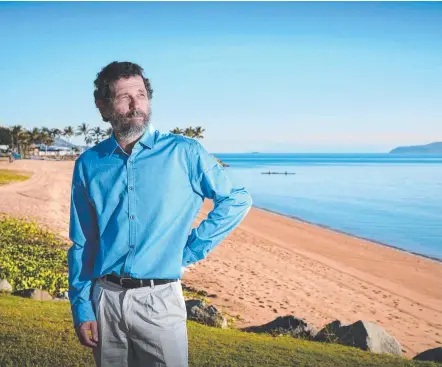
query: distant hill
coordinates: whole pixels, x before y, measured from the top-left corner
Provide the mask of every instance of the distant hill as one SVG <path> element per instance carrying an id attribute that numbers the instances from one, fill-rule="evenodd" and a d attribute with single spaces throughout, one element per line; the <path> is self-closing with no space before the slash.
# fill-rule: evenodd
<path id="1" fill-rule="evenodd" d="M 442 154 L 442 142 L 435 142 L 426 145 L 408 146 L 398 147 L 390 151 L 390 153 L 397 153 L 418 154 Z"/>
<path id="2" fill-rule="evenodd" d="M 82 145 L 78 145 L 71 143 L 68 142 L 64 139 L 60 138 L 56 138 L 55 137 L 53 146 L 64 147 L 69 147 L 73 148 L 75 147 L 79 149 L 81 151 L 87 150 L 89 147 L 90 146 Z"/>
<path id="3" fill-rule="evenodd" d="M 55 146 L 64 147 L 69 147 L 73 148 L 77 146 L 76 145 L 68 142 L 65 140 L 61 138 L 55 138 L 54 141 L 53 145 Z"/>

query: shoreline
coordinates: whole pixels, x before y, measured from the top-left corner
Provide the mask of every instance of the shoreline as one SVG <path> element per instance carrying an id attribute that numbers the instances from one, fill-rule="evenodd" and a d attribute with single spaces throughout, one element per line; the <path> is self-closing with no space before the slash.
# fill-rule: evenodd
<path id="1" fill-rule="evenodd" d="M 367 241 L 377 245 L 386 247 L 411 255 L 415 256 L 441 264 L 442 264 L 442 258 L 437 258 L 432 256 L 419 253 L 403 249 L 397 246 L 382 242 L 371 238 L 360 236 L 334 228 L 330 226 L 318 223 L 312 222 L 296 216 L 282 213 L 269 209 L 263 207 L 257 206 L 253 204 L 253 207 L 259 210 L 261 210 L 274 215 L 278 215 L 289 219 L 293 219 L 299 221 L 303 223 L 342 234 L 358 239 Z"/>

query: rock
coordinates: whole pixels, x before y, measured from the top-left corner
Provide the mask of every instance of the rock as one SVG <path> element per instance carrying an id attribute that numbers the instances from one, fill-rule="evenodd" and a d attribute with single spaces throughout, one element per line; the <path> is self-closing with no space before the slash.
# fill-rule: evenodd
<path id="1" fill-rule="evenodd" d="M 69 300 L 69 296 L 67 291 L 64 291 L 66 292 L 59 293 L 56 298 L 63 300 Z"/>
<path id="2" fill-rule="evenodd" d="M 2 279 L 1 281 L 0 279 L 0 292 L 11 293 L 13 289 L 11 285 L 6 279 Z"/>
<path id="3" fill-rule="evenodd" d="M 290 335 L 297 338 L 308 339 L 313 339 L 317 332 L 317 331 L 313 326 L 309 324 L 303 319 L 299 319 L 291 315 L 285 316 L 279 316 L 274 320 L 266 324 L 259 326 L 253 326 L 242 329 L 243 331 L 259 333 L 269 333 L 274 336 L 285 335 Z"/>
<path id="4" fill-rule="evenodd" d="M 324 328 L 319 331 L 315 337 L 315 341 L 333 343 L 339 343 L 338 332 L 337 330 L 343 326 L 341 322 L 342 321 L 336 320 L 331 323 L 327 324 Z"/>
<path id="5" fill-rule="evenodd" d="M 414 357 L 413 360 L 432 361 L 442 363 L 442 347 L 436 347 L 438 348 L 430 349 L 419 354 Z"/>
<path id="6" fill-rule="evenodd" d="M 386 332 L 385 329 L 380 326 L 368 321 L 358 321 L 350 325 L 342 325 L 341 321 L 336 320 L 322 328 L 315 338 L 316 341 L 335 342 L 345 345 L 376 353 L 384 353 L 402 356 L 402 348 L 398 341 Z"/>
<path id="7" fill-rule="evenodd" d="M 58 301 L 69 302 L 69 297 L 64 293 L 68 293 L 66 292 L 62 293 L 61 293 L 51 301 Z"/>
<path id="8" fill-rule="evenodd" d="M 195 321 L 202 324 L 210 326 L 224 329 L 228 327 L 226 318 L 219 312 L 215 306 L 209 305 L 205 302 L 200 300 L 192 299 L 186 301 L 187 317 L 190 320 Z"/>
<path id="9" fill-rule="evenodd" d="M 47 292 L 43 290 L 35 289 L 25 289 L 23 290 L 19 290 L 14 292 L 13 295 L 19 296 L 21 297 L 28 298 L 41 301 L 52 301 L 52 296 Z"/>

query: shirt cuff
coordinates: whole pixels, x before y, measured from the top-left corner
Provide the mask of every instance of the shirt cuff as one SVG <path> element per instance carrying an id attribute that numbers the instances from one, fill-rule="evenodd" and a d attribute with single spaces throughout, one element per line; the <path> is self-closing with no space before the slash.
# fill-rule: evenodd
<path id="1" fill-rule="evenodd" d="M 88 321 L 96 321 L 96 317 L 92 306 L 92 302 L 91 301 L 87 301 L 82 303 L 73 305 L 71 306 L 73 318 L 74 327 L 76 327 L 81 323 Z"/>
<path id="2" fill-rule="evenodd" d="M 195 255 L 190 248 L 189 248 L 187 244 L 184 248 L 183 255 L 182 266 L 185 267 L 190 265 L 198 261 L 197 257 Z"/>

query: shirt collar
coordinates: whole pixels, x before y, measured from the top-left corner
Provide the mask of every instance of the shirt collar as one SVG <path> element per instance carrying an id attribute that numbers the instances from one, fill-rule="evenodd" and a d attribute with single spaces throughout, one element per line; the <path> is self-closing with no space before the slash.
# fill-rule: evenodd
<path id="1" fill-rule="evenodd" d="M 149 123 L 146 129 L 146 130 L 138 142 L 143 146 L 148 148 L 151 149 L 153 148 L 155 143 L 156 131 L 152 123 Z M 118 143 L 117 138 L 116 140 L 115 136 L 113 131 L 112 133 L 109 140 L 110 144 L 110 156 L 114 153 L 117 148 L 119 148 L 122 150 Z"/>

